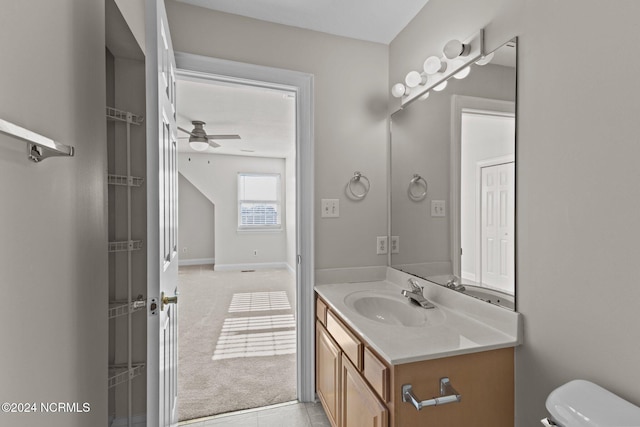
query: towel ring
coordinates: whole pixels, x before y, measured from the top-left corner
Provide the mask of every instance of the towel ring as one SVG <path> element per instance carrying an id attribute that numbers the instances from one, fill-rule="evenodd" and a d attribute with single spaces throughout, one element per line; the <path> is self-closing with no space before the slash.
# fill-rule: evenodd
<path id="1" fill-rule="evenodd" d="M 426 180 L 418 174 L 414 174 L 412 179 L 410 181 L 408 188 L 408 194 L 410 198 L 415 201 L 423 201 L 426 196 L 428 189 L 428 184 Z M 413 192 L 413 186 L 420 186 L 424 185 L 424 191 L 417 194 Z M 422 183 L 424 184 L 420 184 L 420 180 Z"/>
<path id="2" fill-rule="evenodd" d="M 368 194 L 370 187 L 370 183 L 369 179 L 360 172 L 356 170 L 353 177 L 349 181 L 347 187 L 351 196 L 357 199 L 362 199 Z M 362 182 L 361 180 L 366 181 L 366 185 L 363 181 L 364 192 L 360 193 L 355 192 L 351 185 L 358 182 Z"/>

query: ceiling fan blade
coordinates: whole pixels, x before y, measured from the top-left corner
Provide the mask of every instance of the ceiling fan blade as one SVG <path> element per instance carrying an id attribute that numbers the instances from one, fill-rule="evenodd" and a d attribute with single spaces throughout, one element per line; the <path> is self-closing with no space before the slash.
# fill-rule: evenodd
<path id="1" fill-rule="evenodd" d="M 207 138 L 210 139 L 224 140 L 241 139 L 240 135 L 235 134 L 233 135 L 207 135 Z"/>
<path id="2" fill-rule="evenodd" d="M 195 135 L 191 132 L 183 128 L 179 127 L 178 128 L 178 129 L 192 136 L 196 137 L 196 135 Z"/>
<path id="3" fill-rule="evenodd" d="M 210 140 L 208 141 L 210 146 L 214 148 L 217 148 L 221 146 L 221 145 L 212 140 Z"/>

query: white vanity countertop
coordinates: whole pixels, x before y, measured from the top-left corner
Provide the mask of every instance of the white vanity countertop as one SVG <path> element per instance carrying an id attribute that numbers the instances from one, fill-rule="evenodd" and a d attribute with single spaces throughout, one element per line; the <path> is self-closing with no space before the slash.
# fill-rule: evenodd
<path id="1" fill-rule="evenodd" d="M 455 292 L 425 281 L 419 281 L 425 288 L 424 295 L 445 315 L 445 322 L 431 325 L 415 326 L 388 325 L 377 322 L 361 315 L 345 303 L 345 297 L 353 292 L 366 291 L 383 291 L 400 292 L 403 288 L 388 280 L 367 282 L 316 285 L 315 290 L 330 307 L 382 357 L 392 365 L 401 364 L 515 346 L 521 343 L 521 319 L 519 314 Z"/>

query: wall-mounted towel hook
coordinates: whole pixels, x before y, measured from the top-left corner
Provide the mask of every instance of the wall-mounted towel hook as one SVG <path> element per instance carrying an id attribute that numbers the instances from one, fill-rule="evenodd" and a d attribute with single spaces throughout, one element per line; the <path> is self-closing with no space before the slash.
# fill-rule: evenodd
<path id="1" fill-rule="evenodd" d="M 347 184 L 347 188 L 351 196 L 356 199 L 360 200 L 364 198 L 368 193 L 370 189 L 370 183 L 369 179 L 360 172 L 356 171 Z M 358 192 L 354 190 L 353 185 L 358 183 L 362 183 L 363 188 L 362 192 Z"/>
<path id="2" fill-rule="evenodd" d="M 416 173 L 410 181 L 407 192 L 410 199 L 416 201 L 422 201 L 426 197 L 428 189 L 428 184 L 426 180 L 418 174 Z M 424 187 L 423 191 L 418 193 L 414 191 L 414 187 Z"/>

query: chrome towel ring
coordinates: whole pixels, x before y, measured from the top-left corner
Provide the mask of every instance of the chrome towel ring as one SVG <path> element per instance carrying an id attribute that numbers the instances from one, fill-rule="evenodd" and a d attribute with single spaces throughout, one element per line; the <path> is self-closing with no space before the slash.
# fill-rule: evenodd
<path id="1" fill-rule="evenodd" d="M 370 189 L 370 183 L 369 179 L 360 172 L 356 171 L 353 176 L 349 181 L 347 185 L 347 189 L 352 197 L 359 200 L 364 198 L 368 193 Z M 359 193 L 354 190 L 353 185 L 360 182 L 364 188 L 362 192 Z"/>
<path id="2" fill-rule="evenodd" d="M 426 197 L 428 189 L 428 184 L 426 180 L 418 174 L 414 174 L 412 179 L 410 181 L 408 188 L 408 192 L 409 198 L 415 201 L 422 201 Z M 412 189 L 415 187 L 424 187 L 424 191 L 417 193 Z"/>

